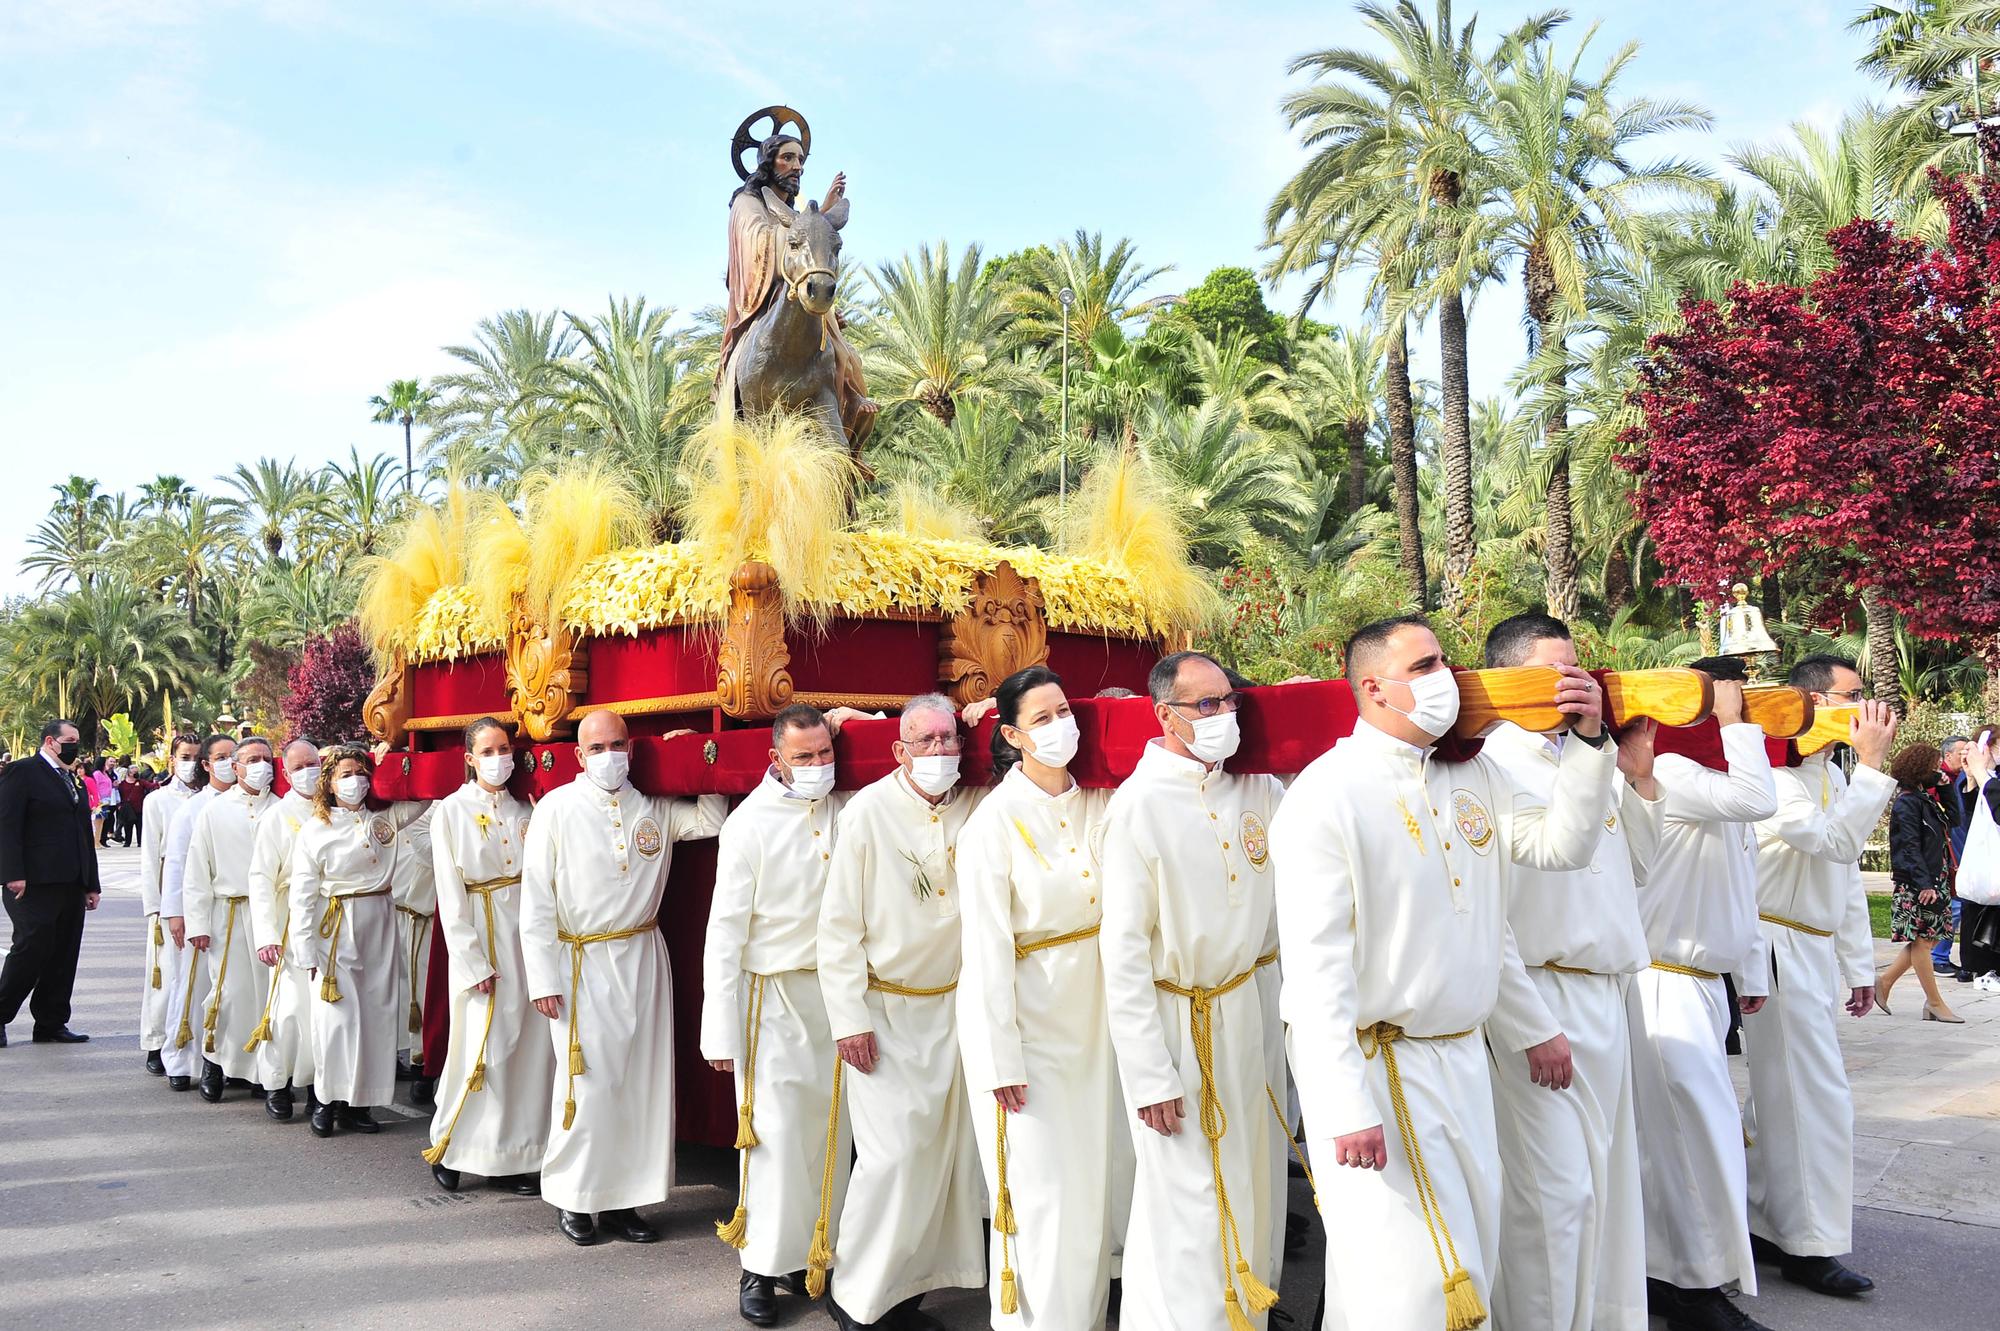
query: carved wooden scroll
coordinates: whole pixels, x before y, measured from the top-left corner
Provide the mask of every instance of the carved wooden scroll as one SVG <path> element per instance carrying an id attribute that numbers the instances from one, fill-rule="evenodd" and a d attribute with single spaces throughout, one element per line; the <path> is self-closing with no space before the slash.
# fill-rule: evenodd
<path id="1" fill-rule="evenodd" d="M 508 692 L 521 732 L 538 743 L 565 736 L 573 729 L 573 715 L 582 702 L 588 686 L 588 641 L 563 625 L 544 626 L 517 612 L 510 617 L 505 663 Z"/>
<path id="2" fill-rule="evenodd" d="M 768 564 L 752 561 L 740 566 L 731 577 L 731 605 L 717 656 L 717 695 L 723 712 L 739 719 L 769 719 L 792 701 L 794 689 L 785 637 L 785 623 L 776 571 Z"/>
<path id="3" fill-rule="evenodd" d="M 391 658 L 363 703 L 363 722 L 372 738 L 393 748 L 402 748 L 407 742 L 407 726 L 413 714 L 409 672 L 405 655 L 398 650 Z"/>
<path id="4" fill-rule="evenodd" d="M 987 699 L 1007 676 L 1025 667 L 1046 662 L 1048 645 L 1043 599 L 1037 581 L 1023 577 L 1005 560 L 993 570 L 979 576 L 967 609 L 943 623 L 939 641 L 939 679 L 948 694 L 961 706 Z"/>

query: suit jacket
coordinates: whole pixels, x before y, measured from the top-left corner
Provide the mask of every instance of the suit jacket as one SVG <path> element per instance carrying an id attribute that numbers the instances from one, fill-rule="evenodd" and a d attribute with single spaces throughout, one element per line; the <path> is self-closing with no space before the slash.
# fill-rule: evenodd
<path id="1" fill-rule="evenodd" d="M 38 753 L 12 763 L 0 781 L 0 883 L 19 881 L 53 885 L 76 884 L 93 893 L 101 889 L 90 820 L 91 801 L 82 783 L 75 776 L 57 770 Z"/>

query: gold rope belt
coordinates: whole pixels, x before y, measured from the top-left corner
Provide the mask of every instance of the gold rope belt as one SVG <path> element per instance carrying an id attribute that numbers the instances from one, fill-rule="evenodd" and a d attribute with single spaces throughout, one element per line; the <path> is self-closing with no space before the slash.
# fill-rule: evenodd
<path id="1" fill-rule="evenodd" d="M 348 910 L 347 902 L 354 899 L 389 895 L 392 889 L 388 886 L 359 892 L 333 895 L 329 900 L 318 927 L 319 938 L 328 942 L 320 989 L 321 1000 L 328 1003 L 339 1003 L 343 997 L 337 986 L 334 963 L 337 956 L 338 938 Z"/>
<path id="2" fill-rule="evenodd" d="M 520 874 L 465 882 L 464 891 L 481 899 L 486 926 L 485 948 L 494 989 L 485 994 L 485 1017 L 474 1063 L 460 1092 L 457 1105 L 441 1136 L 435 1144 L 421 1153 L 426 1162 L 436 1166 L 443 1161 L 459 1120 L 471 1094 L 484 1089 L 486 1077 L 485 1057 L 491 1030 L 499 980 L 497 963 L 496 920 L 492 896 L 494 892 L 519 883 Z"/>
<path id="3" fill-rule="evenodd" d="M 1796 920 L 1772 914 L 1759 912 L 1759 920 L 1819 938 L 1828 938 L 1833 936 L 1833 931 L 1817 928 Z"/>
<path id="4" fill-rule="evenodd" d="M 216 1052 L 215 1036 L 229 963 L 239 905 L 248 902 L 248 896 L 226 896 L 219 899 L 228 903 L 221 955 L 211 997 L 204 1021 L 204 1053 L 211 1054 Z"/>
<path id="5" fill-rule="evenodd" d="M 1384 1063 L 1393 1112 L 1444 1282 L 1447 1331 L 1469 1331 L 1483 1324 L 1488 1313 L 1457 1253 L 1427 1168 L 1408 1107 L 1395 1050 L 1396 1043 L 1403 1040 L 1454 1041 L 1468 1037 L 1472 1031 L 1414 1037 L 1392 1023 L 1380 1022 L 1356 1031 L 1366 1060 L 1380 1055 Z"/>
<path id="6" fill-rule="evenodd" d="M 1184 986 L 1156 978 L 1156 989 L 1190 1000 L 1190 1031 L 1201 1079 L 1199 1102 L 1201 1128 L 1208 1141 L 1218 1212 L 1218 1231 L 1223 1263 L 1225 1318 L 1232 1328 L 1244 1320 L 1238 1305 L 1237 1282 L 1243 1285 L 1243 1301 L 1253 1313 L 1265 1311 L 1278 1301 L 1277 1293 L 1252 1273 L 1244 1253 L 1239 1230 L 1227 1192 L 1219 1145 L 1227 1130 L 1227 1116 L 1215 1086 L 1213 1012 L 1215 1000 L 1239 988 L 1255 976 L 1255 965 L 1215 987 Z M 1233 1279 L 1229 1256 L 1233 1244 L 1236 1257 Z"/>
<path id="7" fill-rule="evenodd" d="M 1649 963 L 1651 969 L 1710 981 L 1722 979 L 1720 973 L 1664 961 L 1654 960 Z"/>
<path id="8" fill-rule="evenodd" d="M 150 987 L 156 990 L 162 988 L 162 972 L 158 959 L 159 949 L 165 945 L 165 938 L 163 929 L 156 911 L 152 917 L 152 961 L 150 981 Z"/>
<path id="9" fill-rule="evenodd" d="M 1599 975 L 1603 974 L 1587 968 L 1574 967 L 1551 961 L 1537 964 L 1535 968 L 1543 969 L 1554 973 L 1583 976 Z"/>
<path id="10" fill-rule="evenodd" d="M 411 999 L 407 1018 L 408 1030 L 414 1034 L 420 1034 L 422 1029 L 421 997 L 417 990 L 418 970 L 424 941 L 434 914 L 427 914 L 398 903 L 396 910 L 414 921 L 409 951 L 408 973 L 411 989 Z M 411 1062 L 414 1066 L 423 1062 L 421 1047 L 412 1053 Z"/>
<path id="11" fill-rule="evenodd" d="M 739 1200 L 729 1221 L 715 1223 L 718 1238 L 734 1249 L 741 1250 L 747 1245 L 747 1185 L 751 1150 L 761 1143 L 754 1132 L 755 1070 L 765 993 L 770 976 L 746 971 L 750 983 L 745 1005 L 745 1025 L 743 1045 L 742 1094 L 739 1105 L 739 1120 L 735 1146 L 740 1153 Z"/>
<path id="12" fill-rule="evenodd" d="M 1026 943 L 1016 940 L 1014 949 L 1017 960 L 1024 959 L 1032 953 L 1096 937 L 1102 925 L 1094 924 L 1083 928 Z"/>
<path id="13" fill-rule="evenodd" d="M 579 1039 L 578 1012 L 582 970 L 585 948 L 590 945 L 636 937 L 658 929 L 658 919 L 636 927 L 579 935 L 559 927 L 557 935 L 558 942 L 569 947 L 572 953 L 572 983 L 569 1006 L 569 1061 L 563 1129 L 567 1132 L 572 1126 L 576 1109 L 574 1089 L 576 1077 L 586 1074 L 587 1068 Z"/>
<path id="14" fill-rule="evenodd" d="M 828 1237 L 841 1106 L 844 1064 L 837 1054 L 833 1066 L 833 1078 L 826 1139 L 823 1156 L 820 1202 L 807 1259 L 806 1281 L 809 1298 L 818 1299 L 825 1293 L 828 1272 L 834 1257 Z"/>
<path id="15" fill-rule="evenodd" d="M 194 956 L 184 956 L 187 971 L 186 986 L 183 1001 L 183 1013 L 175 1037 L 175 1049 L 185 1048 L 192 1040 L 191 1007 L 198 974 Z M 179 950 L 184 954 L 191 950 L 183 944 Z"/>
<path id="16" fill-rule="evenodd" d="M 283 953 L 288 943 L 290 921 L 287 917 L 278 946 L 280 953 L 278 960 L 271 966 L 272 976 L 267 995 L 267 1000 L 259 1023 L 243 1048 L 246 1053 L 254 1052 L 260 1044 L 272 1039 L 272 1013 L 283 975 L 285 963 Z"/>
<path id="17" fill-rule="evenodd" d="M 954 992 L 958 986 L 958 980 L 940 986 L 905 986 L 869 975 L 866 986 L 868 990 L 895 996 L 919 998 L 941 996 Z"/>

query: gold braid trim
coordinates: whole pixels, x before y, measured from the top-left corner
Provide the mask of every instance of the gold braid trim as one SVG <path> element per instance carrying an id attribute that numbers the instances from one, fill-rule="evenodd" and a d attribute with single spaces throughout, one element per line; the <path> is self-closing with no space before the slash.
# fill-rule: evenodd
<path id="1" fill-rule="evenodd" d="M 1828 938 L 1833 936 L 1833 932 L 1815 927 L 1793 919 L 1772 914 L 1759 912 L 1759 920 L 1819 938 Z"/>
<path id="2" fill-rule="evenodd" d="M 901 985 L 870 975 L 866 986 L 868 990 L 895 996 L 919 998 L 941 996 L 954 992 L 958 986 L 957 979 L 945 985 L 921 987 Z"/>
<path id="3" fill-rule="evenodd" d="M 150 987 L 156 990 L 162 988 L 162 970 L 158 960 L 159 949 L 165 945 L 164 932 L 157 914 L 152 917 L 151 949 L 152 959 Z"/>
<path id="4" fill-rule="evenodd" d="M 745 1005 L 743 1093 L 739 1106 L 739 1122 L 735 1146 L 740 1154 L 739 1200 L 729 1221 L 714 1223 L 718 1238 L 733 1249 L 741 1250 L 747 1245 L 747 1187 L 751 1150 L 761 1144 L 754 1131 L 755 1071 L 764 1002 L 769 976 L 745 971 L 750 983 Z"/>
<path id="5" fill-rule="evenodd" d="M 1556 973 L 1583 976 L 1600 974 L 1587 968 L 1574 967 L 1551 961 L 1538 964 L 1537 968 Z"/>
<path id="6" fill-rule="evenodd" d="M 210 1000 L 204 1019 L 204 1053 L 209 1054 L 216 1052 L 215 1037 L 233 942 L 233 937 L 239 905 L 247 901 L 248 897 L 222 897 L 228 904 L 221 954 Z"/>
<path id="7" fill-rule="evenodd" d="M 272 1012 L 282 979 L 285 960 L 283 953 L 288 943 L 290 921 L 288 917 L 282 931 L 279 944 L 280 958 L 271 966 L 272 976 L 267 992 L 267 1000 L 258 1025 L 243 1048 L 245 1053 L 253 1053 L 259 1045 L 272 1039 Z"/>
<path id="8" fill-rule="evenodd" d="M 1410 1115 L 1395 1050 L 1396 1041 L 1407 1039 L 1446 1041 L 1462 1039 L 1472 1034 L 1468 1031 L 1432 1036 L 1411 1036 L 1392 1023 L 1380 1022 L 1357 1031 L 1365 1058 L 1372 1060 L 1379 1054 L 1384 1063 L 1393 1112 L 1444 1283 L 1447 1331 L 1471 1331 L 1484 1323 L 1489 1315 L 1470 1277 L 1459 1258 L 1434 1189 Z"/>
<path id="9" fill-rule="evenodd" d="M 806 1284 L 809 1297 L 816 1300 L 824 1294 L 829 1270 L 834 1260 L 828 1234 L 833 1193 L 836 1154 L 841 1107 L 844 1063 L 837 1055 L 834 1062 L 832 1090 L 823 1160 L 820 1203 L 807 1260 Z"/>
<path id="10" fill-rule="evenodd" d="M 1032 953 L 1095 937 L 1099 934 L 1101 926 L 1094 924 L 1089 926 L 1062 934 L 1025 943 L 1017 940 L 1014 948 L 1017 959 L 1024 959 Z"/>
<path id="11" fill-rule="evenodd" d="M 1719 973 L 1669 962 L 1654 960 L 1650 962 L 1650 968 L 1669 973 L 1710 981 L 1722 979 Z"/>
<path id="12" fill-rule="evenodd" d="M 1000 1308 L 1003 1315 L 1014 1315 L 1018 1309 L 1016 1279 L 1011 1264 L 1011 1236 L 1017 1232 L 1017 1223 L 1007 1179 L 1007 1109 L 996 1100 L 996 1156 L 997 1180 L 993 1222 L 993 1229 L 1001 1235 L 1002 1253 Z"/>
<path id="13" fill-rule="evenodd" d="M 417 986 L 418 972 L 424 941 L 434 916 L 399 904 L 395 909 L 413 921 L 407 973 L 411 988 L 411 1000 L 408 1012 L 408 1031 L 414 1034 L 422 1034 L 422 1008 Z M 420 1044 L 410 1058 L 413 1065 L 422 1064 L 422 1052 Z"/>
<path id="14" fill-rule="evenodd" d="M 191 1011 L 192 999 L 198 974 L 196 964 L 197 958 L 192 949 L 183 944 L 180 950 L 186 954 L 187 977 L 183 1003 L 183 1014 L 174 1041 L 176 1049 L 185 1048 L 192 1040 Z"/>
<path id="15" fill-rule="evenodd" d="M 586 1074 L 587 1069 L 579 1037 L 578 1003 L 585 948 L 590 945 L 636 937 L 658 929 L 658 920 L 631 928 L 587 934 L 575 934 L 565 929 L 558 928 L 557 941 L 571 948 L 572 956 L 572 983 L 569 1006 L 569 1056 L 563 1131 L 571 1130 L 576 1112 L 575 1079 Z"/>
<path id="16" fill-rule="evenodd" d="M 1223 1263 L 1225 1318 L 1232 1331 L 1251 1331 L 1251 1325 L 1238 1301 L 1237 1283 L 1243 1286 L 1243 1301 L 1253 1313 L 1266 1311 L 1278 1301 L 1278 1295 L 1250 1270 L 1226 1187 L 1220 1144 L 1227 1131 L 1227 1116 L 1215 1086 L 1213 1008 L 1215 1000 L 1239 988 L 1255 976 L 1255 965 L 1215 987 L 1184 986 L 1156 978 L 1156 989 L 1190 1000 L 1190 1031 L 1201 1079 L 1199 1105 L 1201 1127 L 1208 1141 L 1218 1213 L 1218 1230 Z M 1233 1247 L 1236 1256 L 1233 1279 L 1229 1257 Z"/>
<path id="17" fill-rule="evenodd" d="M 460 1118 L 471 1094 L 484 1089 L 486 1076 L 485 1054 L 489 1041 L 497 995 L 493 990 L 485 994 L 485 1016 L 474 1064 L 460 1093 L 458 1103 L 443 1133 L 435 1144 L 421 1153 L 427 1164 L 438 1165 L 443 1161 Z M 495 991 L 498 985 L 496 935 L 496 920 L 492 898 L 492 892 L 521 882 L 519 874 L 465 883 L 464 890 L 480 898 L 486 925 L 485 949 Z"/>
<path id="18" fill-rule="evenodd" d="M 386 886 L 361 892 L 333 895 L 329 900 L 318 927 L 318 935 L 327 943 L 319 996 L 325 1003 L 341 1002 L 343 996 L 338 989 L 334 964 L 337 958 L 338 939 L 347 913 L 347 901 L 354 899 L 384 896 L 390 893 L 391 887 Z"/>

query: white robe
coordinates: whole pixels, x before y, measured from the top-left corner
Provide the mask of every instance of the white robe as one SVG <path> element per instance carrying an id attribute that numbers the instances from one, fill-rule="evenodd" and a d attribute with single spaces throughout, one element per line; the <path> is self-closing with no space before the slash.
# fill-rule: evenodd
<path id="1" fill-rule="evenodd" d="M 530 1004 L 521 943 L 521 883 L 468 892 L 466 885 L 522 877 L 530 807 L 506 792 L 491 793 L 472 782 L 432 806 L 428 830 L 433 856 L 438 921 L 447 951 L 451 999 L 450 1043 L 437 1088 L 437 1106 L 429 1133 L 434 1146 L 451 1134 L 441 1165 L 492 1177 L 532 1173 L 539 1168 L 547 1147 L 551 1096 L 556 1070 L 554 1047 L 544 1038 L 547 1022 Z M 480 1090 L 468 1089 L 475 1065 L 483 1067 Z M 490 977 L 494 982 L 491 994 L 478 994 L 473 987 Z"/>
<path id="2" fill-rule="evenodd" d="M 1750 1229 L 1794 1256 L 1838 1256 L 1852 1250 L 1853 1170 L 1853 1103 L 1836 1029 L 1850 990 L 1875 983 L 1872 928 L 1858 863 L 1864 845 L 1896 790 L 1894 779 L 1871 767 L 1856 766 L 1852 784 L 1824 751 L 1776 774 L 1777 811 L 1758 826 L 1758 902 L 1763 942 L 1771 957 L 1771 996 L 1763 1009 L 1744 1018 L 1744 1048 L 1750 1083 L 1742 1120 L 1748 1141 Z"/>
<path id="3" fill-rule="evenodd" d="M 143 1051 L 160 1051 L 168 1040 L 167 1013 L 173 978 L 185 979 L 179 957 L 165 931 L 160 915 L 161 883 L 165 846 L 174 816 L 195 791 L 177 780 L 152 791 L 141 806 L 140 881 L 145 936 L 140 1015 L 140 1040 Z"/>
<path id="4" fill-rule="evenodd" d="M 715 885 L 705 940 L 701 1047 L 706 1061 L 732 1060 L 738 1106 L 753 1067 L 747 1039 L 759 976 L 763 993 L 755 1036 L 753 1129 L 759 1144 L 740 1160 L 746 1243 L 738 1255 L 744 1270 L 771 1277 L 805 1269 L 821 1205 L 836 1054 L 817 977 L 815 938 L 823 891 L 847 794 L 837 792 L 812 801 L 797 798 L 770 772 L 729 816 L 720 832 Z M 837 1134 L 828 1227 L 831 1242 L 849 1172 L 850 1136 L 844 1121 Z"/>
<path id="5" fill-rule="evenodd" d="M 832 1280 L 832 1295 L 848 1316 L 869 1325 L 906 1300 L 942 1287 L 980 1287 L 985 1277 L 979 1156 L 961 1064 L 954 995 L 901 995 L 870 988 L 871 980 L 924 991 L 957 983 L 961 962 L 960 893 L 956 871 L 958 838 L 984 790 L 956 789 L 934 806 L 898 770 L 858 792 L 844 808 L 818 923 L 817 962 L 831 1033 L 836 1040 L 873 1032 L 878 1050 L 875 1070 L 865 1075 L 850 1067 L 844 1071 L 844 1112 L 851 1129 L 856 1159 L 840 1219 Z"/>
<path id="6" fill-rule="evenodd" d="M 1646 1331 L 1645 1239 L 1627 1013 L 1631 976 L 1647 968 L 1650 959 L 1635 893 L 1659 846 L 1665 801 L 1646 801 L 1618 776 L 1614 804 L 1591 862 L 1581 870 L 1522 869 L 1513 874 L 1507 911 L 1521 965 L 1503 973 L 1502 986 L 1533 985 L 1568 1039 L 1573 1061 L 1572 1084 L 1559 1092 L 1534 1084 L 1519 1038 L 1498 1019 L 1487 1023 L 1498 1135 L 1504 1161 L 1500 1253 L 1493 1310 L 1497 1325 L 1571 1331 Z M 1485 750 L 1522 789 L 1552 798 L 1561 745 L 1507 722 L 1487 736 Z"/>
<path id="7" fill-rule="evenodd" d="M 530 819 L 520 908 L 522 947 L 530 999 L 562 997 L 563 1017 L 547 1024 L 558 1068 L 551 1094 L 550 1140 L 541 1165 L 544 1200 L 565 1210 L 590 1213 L 650 1205 L 665 1200 L 672 1186 L 674 1159 L 673 1017 L 670 968 L 665 942 L 656 926 L 676 842 L 714 836 L 727 812 L 723 796 L 677 799 L 645 795 L 629 784 L 608 792 L 581 775 L 541 800 Z M 560 940 L 564 931 L 578 937 L 638 929 L 624 938 L 573 945 Z"/>
<path id="8" fill-rule="evenodd" d="M 434 927 L 438 905 L 429 822 L 430 805 L 423 804 L 423 814 L 399 833 L 402 843 L 392 899 L 395 903 L 399 953 L 397 1004 L 403 1016 L 398 1033 L 397 1054 L 418 1069 L 418 1075 L 436 1075 L 422 1069 L 422 1007 L 427 990 L 431 945 L 430 931 Z"/>
<path id="9" fill-rule="evenodd" d="M 1649 1277 L 1689 1290 L 1736 1284 L 1748 1295 L 1758 1288 L 1746 1221 L 1746 1177 L 1741 1123 L 1724 1047 L 1730 1012 L 1723 982 L 1650 967 L 1636 976 L 1628 1005 Z M 1720 730 L 1727 772 L 1714 771 L 1682 755 L 1661 755 L 1655 773 L 1665 793 L 1666 817 L 1659 852 L 1639 892 L 1640 911 L 1652 960 L 1717 974 L 1734 973 L 1740 994 L 1760 997 L 1767 989 L 1762 953 L 1756 945 L 1754 846 L 1749 824 L 1775 809 L 1774 787 L 1762 730 L 1750 723 Z"/>
<path id="10" fill-rule="evenodd" d="M 961 1049 L 988 1196 L 998 1197 L 998 1105 L 991 1093 L 1001 1086 L 1026 1085 L 1026 1107 L 1006 1116 L 1008 1189 L 1018 1226 L 1011 1238 L 994 1229 L 990 1241 L 991 1317 L 995 1327 L 1088 1331 L 1103 1325 L 1111 1276 L 1117 1155 L 1132 1158 L 1110 1043 L 1098 947 L 1091 937 L 1016 955 L 1019 946 L 1101 925 L 1103 817 L 1111 792 L 1076 787 L 1051 798 L 1015 767 L 987 796 L 959 834 L 958 874 L 962 898 L 963 962 L 957 1002 Z M 1019 1307 L 1011 1317 L 1000 1311 L 1003 1258 L 1011 1261 Z"/>
<path id="11" fill-rule="evenodd" d="M 169 934 L 164 951 L 163 978 L 167 992 L 164 1016 L 165 1042 L 161 1052 L 167 1076 L 192 1078 L 201 1072 L 202 1016 L 209 996 L 208 969 L 194 949 L 184 944 L 175 949 Z M 169 823 L 162 853 L 159 912 L 162 922 L 175 917 L 185 919 L 183 872 L 198 810 L 222 793 L 206 784 L 179 804 Z"/>
<path id="12" fill-rule="evenodd" d="M 1437 1200 L 1457 1258 L 1488 1308 L 1497 1258 L 1501 1182 L 1489 1064 L 1476 1030 L 1492 1016 L 1528 1045 L 1553 1037 L 1558 1029 L 1536 990 L 1503 990 L 1500 972 L 1518 959 L 1505 911 L 1515 864 L 1569 869 L 1588 863 L 1608 810 L 1616 754 L 1578 742 L 1565 745 L 1551 799 L 1520 789 L 1490 756 L 1448 764 L 1365 723 L 1299 775 L 1273 824 L 1272 853 L 1278 875 L 1277 910 L 1284 963 L 1283 1011 L 1327 1235 L 1327 1321 L 1330 1331 L 1441 1327 L 1446 1317 L 1444 1278 L 1395 1122 L 1384 1056 L 1368 1057 L 1356 1032 L 1386 1022 L 1406 1033 L 1393 1044 L 1412 1124 Z M 1336 1139 L 1380 1125 L 1384 1128 L 1387 1167 L 1380 1172 L 1337 1165 Z"/>
<path id="13" fill-rule="evenodd" d="M 249 898 L 249 870 L 259 826 L 274 819 L 278 799 L 267 790 L 253 794 L 240 780 L 228 793 L 210 801 L 198 811 L 190 837 L 182 877 L 187 937 L 209 936 L 210 943 L 205 955 L 211 997 L 204 1012 L 202 1045 L 205 1058 L 222 1066 L 224 1077 L 260 1083 L 257 1053 L 246 1047 L 262 1016 L 266 991 L 261 982 L 268 971 L 256 961 Z"/>
<path id="14" fill-rule="evenodd" d="M 316 986 L 298 948 L 290 945 L 290 866 L 298 832 L 313 815 L 311 796 L 294 789 L 281 798 L 274 815 L 261 821 L 250 863 L 249 885 L 253 942 L 257 949 L 275 945 L 283 949 L 276 967 L 259 966 L 260 992 L 269 1026 L 269 1038 L 258 1045 L 259 1081 L 268 1088 L 311 1086 L 314 1080 L 312 1017 Z"/>
<path id="15" fill-rule="evenodd" d="M 1272 1217 L 1282 1244 L 1283 1191 L 1273 1191 L 1273 1159 L 1282 1167 L 1285 1134 L 1271 1105 L 1264 1003 L 1256 972 L 1275 928 L 1268 828 L 1285 791 L 1275 776 L 1237 776 L 1172 753 L 1155 739 L 1108 805 L 1104 843 L 1104 924 L 1099 938 L 1110 1027 L 1136 1163 L 1121 1322 L 1136 1327 L 1226 1331 L 1226 1288 L 1254 1326 L 1266 1325 L 1267 1314 L 1251 1310 L 1234 1277 L 1239 1256 L 1273 1288 Z M 1208 1003 L 1213 1092 L 1221 1113 L 1220 1168 L 1233 1224 L 1224 1248 L 1214 1166 L 1203 1120 L 1203 1077 L 1191 1020 L 1193 1000 L 1156 987 L 1159 980 L 1186 989 L 1214 989 L 1247 974 L 1250 978 Z M 1164 1137 L 1138 1121 L 1138 1108 L 1178 1098 L 1186 1111 L 1179 1134 Z"/>
<path id="16" fill-rule="evenodd" d="M 311 817 L 297 834 L 291 867 L 290 937 L 315 980 L 312 1027 L 316 1094 L 321 1101 L 364 1108 L 393 1102 L 397 1030 L 403 1014 L 397 1009 L 397 932 L 390 890 L 405 850 L 397 831 L 421 812 L 423 804 L 404 801 L 382 812 L 336 807 L 326 820 Z M 334 898 L 340 898 L 341 919 L 333 920 Z"/>

